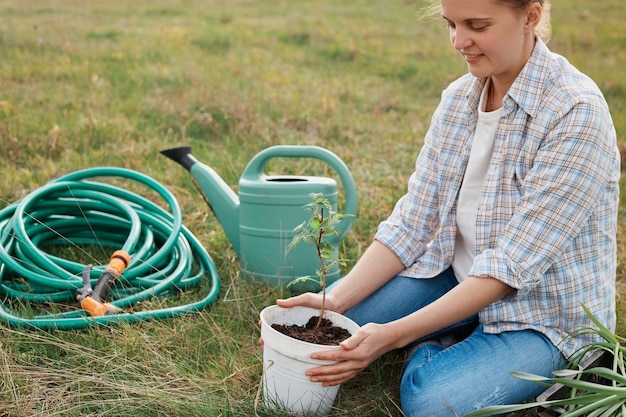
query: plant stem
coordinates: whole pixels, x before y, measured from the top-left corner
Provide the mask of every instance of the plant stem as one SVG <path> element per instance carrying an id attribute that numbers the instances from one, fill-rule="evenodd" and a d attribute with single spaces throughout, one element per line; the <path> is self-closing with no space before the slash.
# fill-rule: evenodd
<path id="1" fill-rule="evenodd" d="M 318 235 L 317 245 L 316 246 L 318 258 L 320 262 L 321 267 L 320 274 L 320 284 L 322 292 L 322 303 L 317 323 L 314 329 L 314 334 L 316 335 L 318 331 L 322 321 L 324 314 L 325 310 L 326 292 L 326 283 L 325 281 L 326 273 L 324 260 L 322 256 L 321 249 L 321 243 L 323 236 L 324 232 L 324 228 L 320 227 Z M 319 216 L 320 224 L 322 224 L 324 219 L 324 209 L 322 208 Z"/>

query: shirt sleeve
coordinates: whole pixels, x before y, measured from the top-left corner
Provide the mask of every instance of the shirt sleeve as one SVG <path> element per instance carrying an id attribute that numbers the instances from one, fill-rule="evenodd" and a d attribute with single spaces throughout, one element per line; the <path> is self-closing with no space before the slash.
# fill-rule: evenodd
<path id="1" fill-rule="evenodd" d="M 439 225 L 438 195 L 439 183 L 438 155 L 436 142 L 437 140 L 442 106 L 440 105 L 433 115 L 430 127 L 425 137 L 424 144 L 416 160 L 415 170 L 409 178 L 407 193 L 398 200 L 389 218 L 380 223 L 375 238 L 388 247 L 396 254 L 405 267 L 410 267 L 426 250 L 428 244 L 432 239 Z"/>

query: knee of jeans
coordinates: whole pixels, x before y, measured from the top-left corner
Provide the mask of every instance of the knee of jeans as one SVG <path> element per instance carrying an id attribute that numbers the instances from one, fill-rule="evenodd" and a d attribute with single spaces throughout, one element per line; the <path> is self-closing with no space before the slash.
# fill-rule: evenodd
<path id="1" fill-rule="evenodd" d="M 445 376 L 434 374 L 430 367 L 417 365 L 412 367 L 408 366 L 402 377 L 400 387 L 400 397 L 402 412 L 408 417 L 459 417 L 487 405 L 501 405 L 513 401 L 506 393 L 494 386 L 493 392 L 483 393 L 483 398 L 479 392 L 474 392 L 473 385 L 464 386 L 455 383 L 451 375 Z M 538 391 L 531 396 L 537 396 L 543 388 L 536 384 Z M 526 389 L 532 393 L 533 384 Z M 492 417 L 505 417 L 499 414 Z"/>
<path id="2" fill-rule="evenodd" d="M 447 394 L 449 390 L 437 384 L 431 383 L 430 379 L 422 370 L 420 366 L 409 369 L 404 373 L 401 380 L 400 391 L 401 408 L 404 414 L 408 417 L 454 417 L 460 415 L 453 405 L 447 401 Z"/>

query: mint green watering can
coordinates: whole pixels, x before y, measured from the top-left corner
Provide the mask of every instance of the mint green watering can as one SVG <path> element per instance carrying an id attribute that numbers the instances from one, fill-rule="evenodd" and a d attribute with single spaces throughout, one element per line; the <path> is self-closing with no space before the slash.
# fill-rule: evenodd
<path id="1" fill-rule="evenodd" d="M 265 168 L 268 161 L 274 158 L 313 158 L 327 163 L 338 175 L 342 183 L 345 196 L 344 214 L 350 215 L 343 218 L 338 225 L 340 234 L 328 238 L 336 244 L 345 237 L 352 225 L 357 211 L 357 192 L 352 176 L 344 162 L 332 152 L 321 147 L 280 145 L 264 149 L 249 162 L 240 179 L 238 196 L 213 169 L 197 160 L 191 153 L 190 146 L 165 150 L 160 152 L 185 167 L 190 173 L 202 192 L 224 230 L 239 258 L 242 271 L 245 275 L 277 285 L 287 284 L 296 278 L 309 275 L 316 278 L 315 270 L 320 267 L 315 248 L 303 243 L 286 253 L 286 249 L 293 236 L 293 229 L 311 216 L 301 207 L 311 202 L 310 193 L 322 193 L 336 212 L 338 197 L 337 183 L 333 178 L 313 176 L 265 175 Z M 340 272 L 337 267 L 327 275 L 327 285 L 338 279 Z M 308 284 L 298 286 L 295 290 L 315 290 L 318 286 Z"/>

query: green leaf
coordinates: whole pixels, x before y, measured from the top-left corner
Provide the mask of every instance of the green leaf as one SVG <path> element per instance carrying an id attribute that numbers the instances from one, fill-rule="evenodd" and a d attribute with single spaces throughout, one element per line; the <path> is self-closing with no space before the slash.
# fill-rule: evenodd
<path id="1" fill-rule="evenodd" d="M 511 371 L 510 375 L 519 379 L 520 379 L 537 382 L 542 381 L 546 381 L 554 379 L 552 378 L 538 375 L 519 371 Z"/>
<path id="2" fill-rule="evenodd" d="M 314 230 L 319 230 L 321 226 L 321 223 L 319 218 L 317 217 L 312 217 L 309 222 L 309 226 Z"/>
<path id="3" fill-rule="evenodd" d="M 568 405 L 572 405 L 585 404 L 591 402 L 600 400 L 604 398 L 604 396 L 599 394 L 591 394 L 593 395 L 588 395 L 583 398 L 580 397 L 564 399 L 545 401 L 539 401 L 530 403 L 513 405 L 502 405 L 486 407 L 479 410 L 477 410 L 465 415 L 464 417 L 483 417 L 520 411 L 540 407 L 544 407 Z M 566 416 L 564 413 L 562 417 Z"/>
<path id="4" fill-rule="evenodd" d="M 602 412 L 606 411 L 607 407 L 609 407 L 617 402 L 620 403 L 619 399 L 615 396 L 610 396 L 589 404 L 583 407 L 577 409 L 573 411 L 568 410 L 568 412 L 564 413 L 563 416 L 574 417 L 579 417 L 591 412 L 602 410 Z"/>
<path id="5" fill-rule="evenodd" d="M 554 381 L 568 387 L 584 390 L 588 392 L 597 393 L 601 393 L 606 396 L 607 395 L 618 395 L 623 398 L 626 398 L 626 387 L 615 387 L 606 385 L 577 379 L 561 378 L 554 378 L 553 381 Z"/>
<path id="6" fill-rule="evenodd" d="M 585 370 L 581 372 L 585 374 L 595 375 L 599 376 L 622 385 L 626 385 L 626 376 L 620 373 L 608 368 L 602 367 L 596 367 Z"/>
<path id="7" fill-rule="evenodd" d="M 554 377 L 571 378 L 577 377 L 581 375 L 583 371 L 582 370 L 568 369 L 564 369 L 560 370 L 557 370 L 553 372 Z"/>
<path id="8" fill-rule="evenodd" d="M 623 416 L 625 410 L 620 411 L 620 409 L 624 407 L 624 401 L 621 401 L 614 404 L 602 408 L 594 411 L 589 414 L 588 417 L 616 417 Z"/>
<path id="9" fill-rule="evenodd" d="M 599 330 L 598 333 L 604 338 L 608 341 L 617 342 L 616 336 L 598 320 L 584 304 L 581 304 L 584 311 Z"/>
<path id="10" fill-rule="evenodd" d="M 287 284 L 287 287 L 290 287 L 296 284 L 301 283 L 312 281 L 313 282 L 318 283 L 318 280 L 310 276 L 304 276 L 294 279 Z"/>

